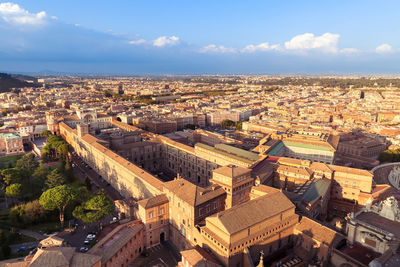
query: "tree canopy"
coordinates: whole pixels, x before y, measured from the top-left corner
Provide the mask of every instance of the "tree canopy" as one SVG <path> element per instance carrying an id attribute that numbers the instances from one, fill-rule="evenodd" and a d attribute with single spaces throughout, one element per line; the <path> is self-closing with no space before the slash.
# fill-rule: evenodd
<path id="1" fill-rule="evenodd" d="M 106 196 L 102 192 L 92 197 L 75 208 L 73 212 L 73 216 L 81 220 L 86 223 L 98 222 L 114 211 L 114 205 L 112 201 Z"/>
<path id="2" fill-rule="evenodd" d="M 23 189 L 23 185 L 20 183 L 15 183 L 6 187 L 6 194 L 7 196 L 12 197 L 18 198 L 18 197 L 22 196 L 24 190 Z"/>
<path id="3" fill-rule="evenodd" d="M 60 214 L 60 219 L 62 228 L 64 224 L 64 216 L 65 208 L 73 202 L 77 197 L 76 191 L 71 187 L 67 185 L 61 185 L 56 187 L 46 190 L 41 196 L 39 200 L 40 205 L 41 205 L 47 210 L 51 210 L 58 209 Z"/>
<path id="4" fill-rule="evenodd" d="M 53 188 L 66 183 L 65 179 L 58 169 L 56 169 L 58 168 L 54 169 L 48 174 L 46 179 L 45 184 L 47 187 L 48 188 Z"/>
<path id="5" fill-rule="evenodd" d="M 29 154 L 25 154 L 22 158 L 17 161 L 16 166 L 17 168 L 24 169 L 32 173 L 39 165 L 39 164 L 35 159 L 35 155 L 34 157 L 33 153 L 27 153 Z"/>

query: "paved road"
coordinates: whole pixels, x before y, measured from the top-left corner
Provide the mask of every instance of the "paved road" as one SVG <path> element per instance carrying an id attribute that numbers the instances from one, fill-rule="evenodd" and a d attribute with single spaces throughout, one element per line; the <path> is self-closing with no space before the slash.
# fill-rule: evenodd
<path id="1" fill-rule="evenodd" d="M 113 200 L 123 199 L 123 198 L 117 190 L 116 190 L 106 181 L 95 171 L 89 167 L 86 167 L 86 163 L 85 163 L 77 156 L 71 155 L 71 159 L 75 166 L 74 171 L 83 182 L 85 178 L 85 176 L 89 177 L 89 179 L 94 186 L 92 186 L 92 191 L 96 191 L 99 189 L 104 189 L 106 193 L 107 196 Z"/>
<path id="2" fill-rule="evenodd" d="M 43 235 L 39 233 L 27 230 L 21 229 L 20 228 L 19 233 L 20 233 L 24 235 L 32 237 L 39 240 L 42 240 L 48 237 L 47 235 Z"/>
<path id="3" fill-rule="evenodd" d="M 31 250 L 35 248 L 36 248 L 39 243 L 39 241 L 32 241 L 34 242 L 30 242 L 19 244 L 10 245 L 9 247 L 11 248 L 12 253 L 14 253 L 18 252 L 18 249 L 23 246 L 27 249 L 25 250 Z"/>

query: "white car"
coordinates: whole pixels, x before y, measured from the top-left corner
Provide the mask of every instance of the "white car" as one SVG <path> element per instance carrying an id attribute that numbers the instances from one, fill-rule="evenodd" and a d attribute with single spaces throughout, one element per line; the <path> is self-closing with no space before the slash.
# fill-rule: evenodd
<path id="1" fill-rule="evenodd" d="M 92 234 L 88 234 L 86 238 L 89 240 L 91 240 L 95 239 L 96 235 Z"/>

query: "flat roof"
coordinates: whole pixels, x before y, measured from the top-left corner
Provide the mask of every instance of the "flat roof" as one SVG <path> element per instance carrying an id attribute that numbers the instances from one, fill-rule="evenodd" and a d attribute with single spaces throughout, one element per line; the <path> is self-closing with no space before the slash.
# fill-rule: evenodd
<path id="1" fill-rule="evenodd" d="M 393 221 L 379 215 L 379 214 L 372 212 L 363 212 L 357 216 L 356 219 L 360 221 L 362 221 L 366 223 L 381 229 L 389 233 L 393 233 L 396 237 L 400 238 L 400 222 Z"/>
<path id="2" fill-rule="evenodd" d="M 257 155 L 257 158 L 256 160 L 247 158 L 242 155 L 238 155 L 231 152 L 229 152 L 225 150 L 218 149 L 214 147 L 200 143 L 196 143 L 194 148 L 198 147 L 211 151 L 215 153 L 230 157 L 237 160 L 250 164 L 252 164 L 257 160 L 258 160 L 258 155 L 254 153 L 253 154 Z M 244 149 L 243 151 L 245 151 Z M 248 152 L 247 150 L 246 152 Z"/>
<path id="3" fill-rule="evenodd" d="M 3 138 L 9 139 L 16 138 L 20 138 L 21 136 L 19 134 L 15 133 L 0 133 L 0 137 Z"/>

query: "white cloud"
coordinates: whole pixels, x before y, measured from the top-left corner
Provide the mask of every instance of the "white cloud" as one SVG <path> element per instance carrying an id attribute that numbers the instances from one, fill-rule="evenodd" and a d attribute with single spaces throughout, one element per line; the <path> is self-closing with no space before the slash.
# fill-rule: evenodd
<path id="1" fill-rule="evenodd" d="M 199 52 L 204 53 L 212 52 L 213 53 L 235 53 L 236 51 L 236 49 L 227 47 L 220 45 L 221 46 L 217 46 L 214 44 L 210 44 L 200 49 Z"/>
<path id="2" fill-rule="evenodd" d="M 391 45 L 387 44 L 383 44 L 379 45 L 378 47 L 376 47 L 375 51 L 378 53 L 389 53 L 393 52 L 393 49 Z"/>
<path id="3" fill-rule="evenodd" d="M 344 48 L 339 51 L 341 53 L 347 54 L 351 54 L 360 52 L 361 51 L 355 48 Z"/>
<path id="4" fill-rule="evenodd" d="M 135 40 L 129 41 L 129 44 L 134 45 L 138 45 L 145 44 L 146 42 L 146 40 L 142 39 L 137 39 L 139 40 Z"/>
<path id="5" fill-rule="evenodd" d="M 20 25 L 39 25 L 44 23 L 46 19 L 46 12 L 44 11 L 39 12 L 35 14 L 36 13 L 31 13 L 26 10 L 22 8 L 17 4 L 16 4 L 8 2 L 6 3 L 1 3 L 0 6 L 0 17 L 6 22 L 11 24 Z"/>
<path id="6" fill-rule="evenodd" d="M 240 51 L 243 52 L 250 52 L 263 51 L 280 50 L 281 48 L 279 44 L 273 45 L 269 45 L 269 43 L 267 42 L 256 45 L 251 45 L 253 44 L 248 45 Z"/>
<path id="7" fill-rule="evenodd" d="M 153 45 L 157 47 L 172 46 L 176 45 L 178 44 L 180 40 L 179 37 L 173 36 L 170 37 L 166 36 L 162 36 L 153 41 Z"/>
<path id="8" fill-rule="evenodd" d="M 300 51 L 313 50 L 318 50 L 329 53 L 334 53 L 338 52 L 337 46 L 340 35 L 338 34 L 326 33 L 320 36 L 316 36 L 311 33 L 307 33 L 299 35 L 294 37 L 289 41 L 284 43 L 287 50 L 296 50 Z"/>

